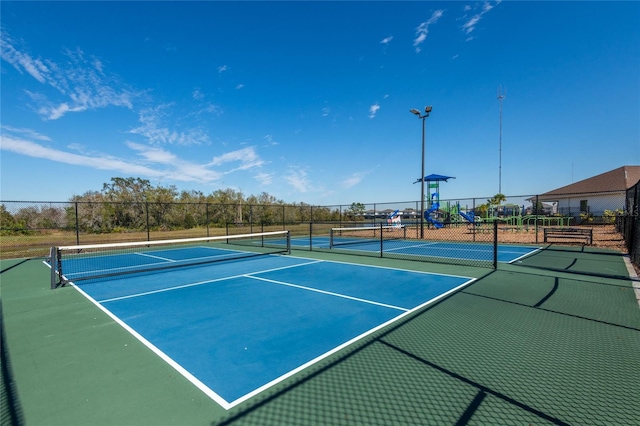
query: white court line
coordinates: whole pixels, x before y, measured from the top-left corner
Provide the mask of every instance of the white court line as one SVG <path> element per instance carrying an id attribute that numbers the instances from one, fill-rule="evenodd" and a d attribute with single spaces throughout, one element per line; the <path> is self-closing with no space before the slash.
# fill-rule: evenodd
<path id="1" fill-rule="evenodd" d="M 121 326 L 163 360 L 199 389 L 206 395 L 226 410 L 230 409 L 232 405 L 179 364 L 121 319 L 100 303 L 94 299 L 76 285 L 72 284 L 73 287 L 113 320 Z"/>
<path id="2" fill-rule="evenodd" d="M 146 346 L 225 410 L 232 408 L 303 370 L 375 332 L 426 306 L 439 300 L 473 283 L 478 279 L 453 275 L 402 269 L 398 268 L 360 264 L 349 262 L 342 262 L 330 261 L 335 263 L 370 268 L 376 268 L 422 274 L 467 278 L 466 282 L 446 292 L 435 297 L 410 310 L 398 308 L 403 311 L 400 315 L 361 334 L 292 370 L 233 401 L 227 401 L 144 337 L 99 302 L 94 299 L 75 284 L 70 283 L 73 287 Z M 253 273 L 261 273 L 326 262 L 325 260 L 314 260 L 307 258 L 291 256 L 293 258 L 309 260 L 308 262 L 265 270 Z M 176 289 L 207 283 L 202 282 L 183 286 L 178 286 L 172 289 Z M 247 277 L 246 273 L 237 277 Z M 109 299 L 116 300 L 129 297 Z M 145 293 L 147 294 L 154 293 L 159 291 Z M 248 278 L 264 279 L 256 277 Z M 229 279 L 234 277 L 222 278 Z M 160 290 L 167 291 L 171 289 Z M 320 290 L 310 289 L 316 291 Z"/>
<path id="3" fill-rule="evenodd" d="M 431 304 L 436 302 L 461 289 L 475 282 L 478 278 L 472 278 L 456 287 L 427 301 L 412 309 L 406 311 L 398 316 L 387 321 L 359 335 L 315 358 L 273 380 L 237 399 L 235 401 L 227 402 L 227 410 L 255 396 L 277 384 L 298 373 L 345 348 L 378 331 L 389 325 L 401 320 L 403 318 Z M 380 267 L 384 269 L 398 269 L 392 268 Z M 338 264 L 343 262 L 334 262 Z M 359 265 L 362 266 L 370 266 L 368 265 Z M 418 271 L 410 271 L 413 272 L 420 272 Z"/>
<path id="4" fill-rule="evenodd" d="M 176 260 L 168 258 L 157 256 L 145 253 L 137 252 L 133 253 L 133 254 L 141 256 L 144 256 L 156 259 L 162 260 L 168 262 L 176 262 Z"/>
<path id="5" fill-rule="evenodd" d="M 185 284 L 171 287 L 124 296 L 108 299 L 98 301 L 99 303 L 103 303 L 122 300 L 154 294 L 202 285 L 210 283 L 217 282 L 239 278 L 248 276 L 245 274 L 238 274 L 240 275 L 231 276 Z M 275 268 L 260 271 L 252 272 L 252 274 L 257 274 L 292 268 L 317 263 L 324 262 L 321 260 L 315 260 L 315 261 Z"/>
<path id="6" fill-rule="evenodd" d="M 459 278 L 472 279 L 470 277 L 461 275 L 456 275 L 450 274 L 416 270 L 414 269 L 409 269 L 394 267 L 367 264 L 333 260 L 327 260 L 326 262 L 355 266 L 370 268 L 374 268 L 399 271 L 420 274 L 441 276 L 448 277 L 454 277 Z M 303 257 L 291 255 L 287 256 L 288 257 L 302 259 L 310 259 Z M 413 262 L 417 264 L 419 262 Z"/>
<path id="7" fill-rule="evenodd" d="M 389 251 L 400 250 L 410 248 L 414 248 L 428 246 L 438 245 L 438 243 L 434 242 L 430 243 L 420 243 L 412 245 L 410 245 L 394 248 L 389 249 L 385 249 L 385 251 Z"/>
<path id="8" fill-rule="evenodd" d="M 508 262 L 510 264 L 514 263 L 515 262 L 521 261 L 521 259 L 525 258 L 531 255 L 541 251 L 541 248 L 536 248 L 536 249 L 530 252 L 516 258 Z"/>
<path id="9" fill-rule="evenodd" d="M 409 311 L 409 309 L 365 299 L 349 296 L 344 294 L 336 293 L 305 286 L 274 280 L 264 278 L 251 275 L 247 274 L 245 277 L 263 281 L 276 284 L 302 289 L 319 293 L 338 297 L 347 299 L 366 303 L 384 307 L 399 310 L 404 312 Z"/>

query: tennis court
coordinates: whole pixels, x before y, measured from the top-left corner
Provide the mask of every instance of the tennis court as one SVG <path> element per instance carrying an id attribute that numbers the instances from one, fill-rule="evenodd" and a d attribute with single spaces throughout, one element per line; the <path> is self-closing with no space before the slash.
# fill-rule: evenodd
<path id="1" fill-rule="evenodd" d="M 42 259 L 2 260 L 3 374 L 3 419 L 25 419 L 22 424 L 416 424 L 638 424 L 637 396 L 640 391 L 640 311 L 635 295 L 638 281 L 621 253 L 574 247 L 498 246 L 498 268 L 423 261 L 428 257 L 354 256 L 363 245 L 381 243 L 359 241 L 324 250 L 296 249 L 296 239 L 278 233 L 246 238 L 210 238 L 170 246 L 149 241 L 111 247 L 58 247 L 51 265 Z M 408 239 L 381 241 L 390 248 L 416 243 Z M 445 247 L 444 242 L 425 242 L 419 251 Z M 449 252 L 462 243 L 450 242 Z M 482 243 L 467 243 L 467 251 Z"/>
<path id="2" fill-rule="evenodd" d="M 97 252 L 73 254 L 61 261 L 66 280 L 78 279 L 77 288 L 116 321 L 224 408 L 230 408 L 380 328 L 445 295 L 473 282 L 472 278 L 318 260 L 272 254 L 254 257 L 255 252 L 198 245 L 150 250 L 147 246 L 136 245 L 133 251 L 111 250 L 100 256 Z M 166 266 L 188 261 L 198 265 L 179 268 Z M 228 260 L 224 262 L 202 265 L 213 258 Z M 139 267 L 145 268 L 139 273 L 129 273 Z M 114 271 L 127 272 L 122 277 Z"/>
<path id="3" fill-rule="evenodd" d="M 311 246 L 316 249 L 329 249 L 355 253 L 376 254 L 383 253 L 384 255 L 428 259 L 487 261 L 494 257 L 494 245 L 486 242 L 463 242 L 429 241 L 401 238 L 387 239 L 384 235 L 380 237 L 344 236 L 332 236 L 292 237 L 291 246 L 298 248 L 306 248 Z M 496 248 L 497 252 L 497 261 L 503 263 L 511 263 L 533 254 L 540 250 L 540 247 L 532 246 L 499 244 Z M 361 230 L 366 228 L 348 228 Z"/>

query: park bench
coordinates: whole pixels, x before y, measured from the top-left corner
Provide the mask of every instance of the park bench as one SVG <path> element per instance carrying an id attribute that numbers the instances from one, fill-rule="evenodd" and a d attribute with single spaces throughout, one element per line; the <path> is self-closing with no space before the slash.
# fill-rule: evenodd
<path id="1" fill-rule="evenodd" d="M 550 239 L 554 239 L 558 238 L 563 239 L 585 240 L 588 245 L 592 244 L 593 240 L 593 234 L 591 228 L 570 228 L 564 227 L 562 228 L 544 228 L 544 243 L 549 242 Z"/>

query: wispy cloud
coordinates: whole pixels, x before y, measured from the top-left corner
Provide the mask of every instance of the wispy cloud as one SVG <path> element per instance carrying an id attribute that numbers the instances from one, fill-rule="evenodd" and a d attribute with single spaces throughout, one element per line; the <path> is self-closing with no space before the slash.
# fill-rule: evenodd
<path id="1" fill-rule="evenodd" d="M 1 138 L 1 149 L 23 155 L 35 158 L 43 158 L 52 161 L 64 164 L 77 165 L 103 170 L 109 170 L 130 175 L 135 175 L 153 177 L 159 177 L 164 176 L 167 172 L 152 169 L 145 166 L 130 161 L 112 157 L 108 155 L 92 156 L 77 154 L 53 148 L 25 139 L 9 135 L 3 134 Z"/>
<path id="2" fill-rule="evenodd" d="M 444 11 L 440 9 L 433 12 L 430 18 L 426 21 L 421 23 L 416 29 L 415 37 L 413 45 L 418 54 L 421 50 L 420 45 L 425 41 L 429 32 L 429 26 L 436 23 L 443 15 Z"/>
<path id="3" fill-rule="evenodd" d="M 501 3 L 502 0 L 496 0 L 493 6 L 490 2 L 486 1 L 482 4 L 480 12 L 477 13 L 466 20 L 462 27 L 463 32 L 468 35 L 475 30 L 476 26 L 483 16 L 491 10 L 496 6 Z M 469 11 L 473 9 L 469 6 L 465 6 L 464 11 Z M 467 41 L 474 39 L 470 36 L 467 39 Z"/>
<path id="4" fill-rule="evenodd" d="M 346 189 L 350 188 L 359 184 L 370 172 L 356 172 L 351 175 L 345 179 L 342 183 L 342 187 Z"/>
<path id="5" fill-rule="evenodd" d="M 255 179 L 261 183 L 263 185 L 271 185 L 273 181 L 274 173 L 268 173 L 262 172 L 255 175 Z"/>
<path id="6" fill-rule="evenodd" d="M 380 108 L 379 102 L 378 104 L 377 102 L 369 107 L 369 118 L 371 119 L 375 118 L 376 114 Z"/>
<path id="7" fill-rule="evenodd" d="M 227 65 L 223 65 L 218 67 L 218 72 L 221 73 L 222 73 L 228 70 L 229 69 Z"/>
<path id="8" fill-rule="evenodd" d="M 162 178 L 185 182 L 211 183 L 219 180 L 225 175 L 242 170 L 258 168 L 265 163 L 253 147 L 221 154 L 208 163 L 197 163 L 183 159 L 174 153 L 166 149 L 128 141 L 124 145 L 137 155 L 122 158 L 99 152 L 87 152 L 81 144 L 74 144 L 65 150 L 50 146 L 51 139 L 36 132 L 4 126 L 0 139 L 0 149 L 34 158 L 44 158 L 58 163 L 111 171 L 121 174 L 154 178 Z M 306 188 L 305 172 L 301 170 L 294 180 L 297 188 Z M 263 172 L 256 174 L 257 179 L 266 184 L 271 183 L 272 175 Z"/>
<path id="9" fill-rule="evenodd" d="M 196 128 L 185 131 L 176 131 L 163 126 L 163 123 L 169 121 L 165 118 L 170 115 L 170 110 L 173 104 L 165 104 L 143 109 L 139 114 L 139 118 L 140 126 L 131 129 L 128 133 L 141 135 L 146 138 L 149 143 L 156 145 L 160 144 L 195 145 L 203 144 L 208 142 L 209 138 L 203 130 Z"/>
<path id="10" fill-rule="evenodd" d="M 1 130 L 8 132 L 16 134 L 23 135 L 28 138 L 33 140 L 46 141 L 51 141 L 51 138 L 45 135 L 43 135 L 31 129 L 23 128 L 16 128 L 11 126 L 3 125 Z"/>
<path id="11" fill-rule="evenodd" d="M 195 100 L 200 100 L 204 98 L 206 96 L 202 92 L 200 88 L 195 88 L 193 92 L 192 93 L 192 98 Z"/>
<path id="12" fill-rule="evenodd" d="M 385 38 L 379 43 L 386 45 L 392 41 L 394 37 L 392 36 L 390 36 Z"/>
<path id="13" fill-rule="evenodd" d="M 279 142 L 275 141 L 273 135 L 267 134 L 269 135 L 265 135 L 264 138 L 266 142 L 266 146 L 274 146 L 279 145 Z"/>
<path id="14" fill-rule="evenodd" d="M 25 91 L 36 105 L 34 109 L 44 120 L 56 120 L 71 112 L 78 112 L 113 106 L 125 107 L 132 110 L 134 100 L 138 94 L 125 85 L 119 82 L 116 76 L 105 74 L 103 62 L 94 57 L 89 57 L 79 49 L 74 50 L 68 49 L 62 51 L 67 60 L 61 65 L 49 59 L 34 58 L 30 53 L 20 48 L 7 32 L 2 31 L 0 42 L 0 57 L 21 73 L 26 73 L 42 84 L 49 86 L 57 90 L 61 99 L 50 99 L 43 94 L 32 91 Z"/>
<path id="15" fill-rule="evenodd" d="M 140 157 L 150 166 L 161 166 L 163 170 L 163 177 L 179 181 L 188 181 L 204 183 L 208 183 L 216 181 L 222 177 L 223 172 L 210 169 L 209 165 L 195 163 L 181 159 L 174 154 L 166 150 L 159 148 L 135 143 L 131 142 L 127 142 L 127 146 L 131 149 L 137 152 Z"/>
<path id="16" fill-rule="evenodd" d="M 257 153 L 254 147 L 247 147 L 239 150 L 229 152 L 219 156 L 214 157 L 210 164 L 214 166 L 219 166 L 228 163 L 240 163 L 240 165 L 226 172 L 226 174 L 240 170 L 246 170 L 259 167 L 265 164 L 264 160 L 261 159 Z"/>
<path id="17" fill-rule="evenodd" d="M 299 192 L 304 193 L 308 192 L 310 189 L 310 183 L 307 176 L 307 171 L 300 167 L 291 166 L 285 176 L 285 181 L 295 189 Z"/>
<path id="18" fill-rule="evenodd" d="M 27 53 L 22 52 L 16 49 L 13 44 L 14 42 L 9 34 L 3 31 L 0 34 L 0 57 L 5 61 L 12 65 L 15 69 L 21 73 L 26 72 L 41 83 L 46 83 L 45 75 L 49 74 L 49 70 L 40 58 L 34 59 Z"/>

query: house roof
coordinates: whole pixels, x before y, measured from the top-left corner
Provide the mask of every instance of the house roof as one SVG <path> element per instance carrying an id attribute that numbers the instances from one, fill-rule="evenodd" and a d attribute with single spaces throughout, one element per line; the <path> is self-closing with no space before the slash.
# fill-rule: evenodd
<path id="1" fill-rule="evenodd" d="M 590 193 L 620 191 L 625 191 L 640 181 L 640 166 L 622 166 L 622 167 L 564 186 L 545 193 L 540 196 L 548 196 Z"/>

